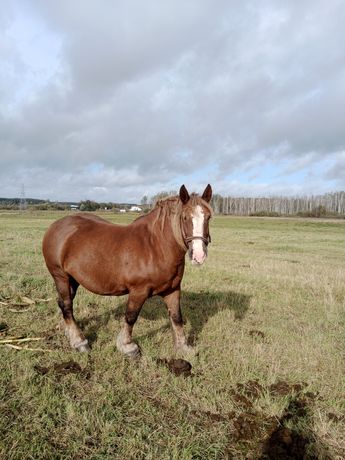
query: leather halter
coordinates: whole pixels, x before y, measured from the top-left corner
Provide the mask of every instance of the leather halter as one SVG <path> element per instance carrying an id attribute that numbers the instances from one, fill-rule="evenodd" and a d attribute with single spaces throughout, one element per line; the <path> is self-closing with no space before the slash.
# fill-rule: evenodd
<path id="1" fill-rule="evenodd" d="M 183 225 L 182 215 L 181 217 L 181 228 L 182 238 L 186 249 L 189 249 L 188 244 L 194 240 L 195 240 L 199 239 L 203 241 L 206 246 L 208 246 L 209 243 L 211 243 L 211 237 L 209 233 L 207 237 L 201 236 L 186 236 Z"/>

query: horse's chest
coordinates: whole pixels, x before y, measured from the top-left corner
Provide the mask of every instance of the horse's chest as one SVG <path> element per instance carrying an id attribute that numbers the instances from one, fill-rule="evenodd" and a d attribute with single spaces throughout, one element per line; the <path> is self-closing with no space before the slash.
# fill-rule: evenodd
<path id="1" fill-rule="evenodd" d="M 176 289 L 180 285 L 183 275 L 184 268 L 181 264 L 181 266 L 175 266 L 167 268 L 168 267 L 157 266 L 154 275 L 151 280 L 153 291 L 157 293 L 165 291 L 169 289 Z"/>

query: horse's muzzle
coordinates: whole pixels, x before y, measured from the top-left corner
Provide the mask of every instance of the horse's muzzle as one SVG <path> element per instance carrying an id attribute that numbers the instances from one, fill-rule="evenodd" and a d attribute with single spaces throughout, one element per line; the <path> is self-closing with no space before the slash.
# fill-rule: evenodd
<path id="1" fill-rule="evenodd" d="M 197 245 L 195 248 L 192 241 L 188 246 L 188 251 L 189 257 L 193 265 L 201 265 L 203 264 L 207 257 L 207 247 L 206 245 L 203 241 L 201 246 Z"/>

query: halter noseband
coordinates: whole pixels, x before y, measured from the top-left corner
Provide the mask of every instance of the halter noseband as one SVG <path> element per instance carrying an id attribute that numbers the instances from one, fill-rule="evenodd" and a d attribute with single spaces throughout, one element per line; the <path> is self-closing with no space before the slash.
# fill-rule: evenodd
<path id="1" fill-rule="evenodd" d="M 186 236 L 183 225 L 182 216 L 181 219 L 181 227 L 182 239 L 187 250 L 188 248 L 188 244 L 194 240 L 199 239 L 203 241 L 206 246 L 208 246 L 209 243 L 211 243 L 211 237 L 209 233 L 208 236 L 209 237 L 199 236 Z"/>

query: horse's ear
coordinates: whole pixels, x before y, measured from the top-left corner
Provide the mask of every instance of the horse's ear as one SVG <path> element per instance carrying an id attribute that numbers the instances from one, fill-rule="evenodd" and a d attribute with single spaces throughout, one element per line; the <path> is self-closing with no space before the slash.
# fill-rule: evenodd
<path id="1" fill-rule="evenodd" d="M 212 196 L 212 188 L 210 184 L 208 184 L 204 191 L 202 195 L 202 199 L 206 201 L 208 204 L 211 200 Z"/>
<path id="2" fill-rule="evenodd" d="M 185 186 L 186 185 L 182 185 L 179 192 L 179 196 L 183 204 L 185 204 L 189 201 L 190 197 L 190 196 Z"/>

